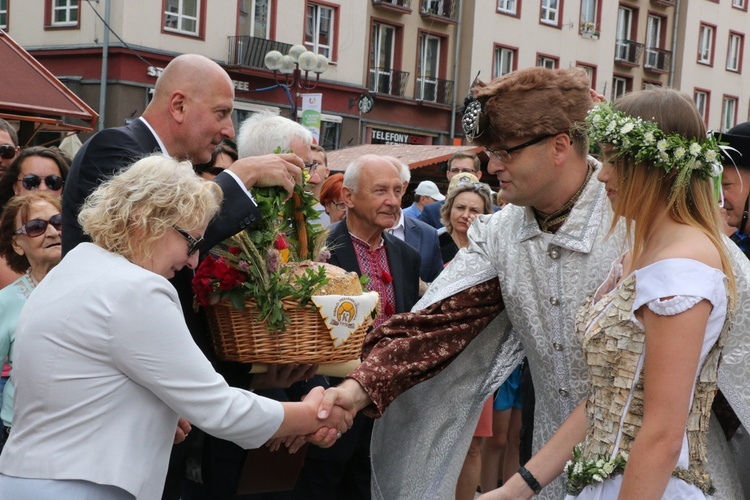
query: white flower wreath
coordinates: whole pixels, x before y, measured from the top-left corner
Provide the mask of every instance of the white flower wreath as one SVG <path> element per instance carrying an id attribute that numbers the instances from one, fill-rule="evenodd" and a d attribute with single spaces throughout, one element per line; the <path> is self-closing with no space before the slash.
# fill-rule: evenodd
<path id="1" fill-rule="evenodd" d="M 718 177 L 722 171 L 722 166 L 718 160 L 721 156 L 719 144 L 712 135 L 700 141 L 689 140 L 676 133 L 666 135 L 656 123 L 627 115 L 608 104 L 601 103 L 590 110 L 586 122 L 590 140 L 604 144 L 611 144 L 616 150 L 616 156 L 631 158 L 640 163 L 661 167 L 668 173 L 676 169 L 679 181 L 687 182 L 693 173 L 703 178 Z"/>

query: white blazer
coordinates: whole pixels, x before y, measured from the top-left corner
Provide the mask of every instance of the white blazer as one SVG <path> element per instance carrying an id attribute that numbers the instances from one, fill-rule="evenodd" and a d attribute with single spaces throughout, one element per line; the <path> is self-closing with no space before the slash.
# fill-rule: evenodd
<path id="1" fill-rule="evenodd" d="M 249 448 L 261 446 L 279 429 L 283 416 L 282 404 L 227 385 L 195 344 L 184 321 L 176 291 L 167 280 L 93 244 L 83 243 L 78 246 L 35 288 L 19 317 L 12 375 L 16 389 L 12 434 L 0 458 L 0 472 L 8 476 L 53 479 L 76 479 L 117 486 L 142 499 L 157 499 L 161 496 L 178 415 L 211 434 Z"/>

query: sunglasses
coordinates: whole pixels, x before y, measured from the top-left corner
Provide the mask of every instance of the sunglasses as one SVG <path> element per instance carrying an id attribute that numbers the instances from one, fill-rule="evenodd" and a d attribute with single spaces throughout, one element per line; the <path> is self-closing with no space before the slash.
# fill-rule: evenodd
<path id="1" fill-rule="evenodd" d="M 482 191 L 487 193 L 491 192 L 489 185 L 482 183 L 473 182 L 465 181 L 461 181 L 457 183 L 456 187 L 470 187 L 474 191 Z"/>
<path id="2" fill-rule="evenodd" d="M 65 181 L 62 177 L 55 175 L 50 175 L 42 178 L 34 174 L 29 174 L 24 176 L 20 179 L 24 188 L 27 190 L 32 190 L 36 189 L 40 186 L 42 181 L 43 181 L 50 190 L 55 191 L 60 190 L 63 186 Z"/>
<path id="3" fill-rule="evenodd" d="M 17 150 L 15 146 L 9 145 L 4 145 L 0 146 L 0 157 L 4 159 L 11 159 L 15 157 L 17 152 Z"/>
<path id="4" fill-rule="evenodd" d="M 24 234 L 30 237 L 37 237 L 46 233 L 48 225 L 52 225 L 57 231 L 61 231 L 62 225 L 62 218 L 61 214 L 52 215 L 48 220 L 36 219 L 31 219 L 13 233 L 17 235 Z"/>
<path id="5" fill-rule="evenodd" d="M 221 167 L 213 166 L 215 167 L 211 167 L 204 171 L 208 173 L 208 174 L 216 176 L 225 171 L 225 168 Z"/>
<path id="6" fill-rule="evenodd" d="M 176 231 L 180 234 L 187 240 L 188 244 L 187 254 L 188 258 L 198 252 L 200 246 L 204 241 L 203 237 L 197 239 L 182 229 L 176 226 L 173 226 Z"/>

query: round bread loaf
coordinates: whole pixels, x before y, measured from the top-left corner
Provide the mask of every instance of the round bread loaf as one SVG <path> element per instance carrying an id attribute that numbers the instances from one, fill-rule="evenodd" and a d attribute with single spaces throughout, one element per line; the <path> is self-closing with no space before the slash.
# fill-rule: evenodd
<path id="1" fill-rule="evenodd" d="M 296 276 L 302 275 L 308 268 L 316 272 L 320 266 L 324 266 L 328 283 L 321 288 L 315 295 L 340 295 L 355 296 L 363 294 L 362 289 L 357 273 L 353 272 L 347 272 L 341 268 L 330 264 L 318 262 L 306 261 L 293 263 L 293 271 Z"/>

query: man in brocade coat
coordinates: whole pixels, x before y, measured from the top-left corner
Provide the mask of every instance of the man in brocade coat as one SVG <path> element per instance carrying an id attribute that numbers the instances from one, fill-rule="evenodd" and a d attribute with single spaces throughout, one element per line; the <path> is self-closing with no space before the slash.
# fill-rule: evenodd
<path id="1" fill-rule="evenodd" d="M 605 280 L 612 263 L 627 248 L 622 224 L 612 228 L 612 211 L 603 185 L 596 180 L 597 162 L 588 156 L 587 132 L 580 126 L 593 104 L 586 75 L 579 69 L 553 70 L 530 68 L 475 86 L 462 123 L 469 139 L 486 147 L 490 158 L 488 172 L 497 176 L 509 206 L 492 216 L 480 216 L 469 229 L 470 247 L 460 252 L 409 314 L 395 316 L 367 337 L 364 362 L 339 388 L 329 389 L 324 405 L 337 404 L 378 416 L 389 409 L 376 423 L 372 443 L 373 465 L 373 498 L 452 498 L 460 468 L 483 403 L 526 354 L 535 384 L 536 406 L 533 449 L 538 451 L 586 395 L 589 384 L 586 364 L 575 331 L 575 317 L 584 300 Z M 721 453 L 712 453 L 710 469 L 721 498 L 742 498 L 725 441 L 714 433 L 712 451 L 723 446 Z M 560 477 L 541 491 L 540 498 L 558 499 L 564 496 L 564 483 Z M 741 299 L 748 294 L 748 268 L 734 257 Z M 734 376 L 750 367 L 750 356 L 743 354 L 735 362 Z M 737 398 L 745 403 L 745 420 L 750 393 L 744 388 Z M 747 325 L 750 313 L 738 309 L 737 319 Z M 739 388 L 739 377 L 729 383 Z"/>

